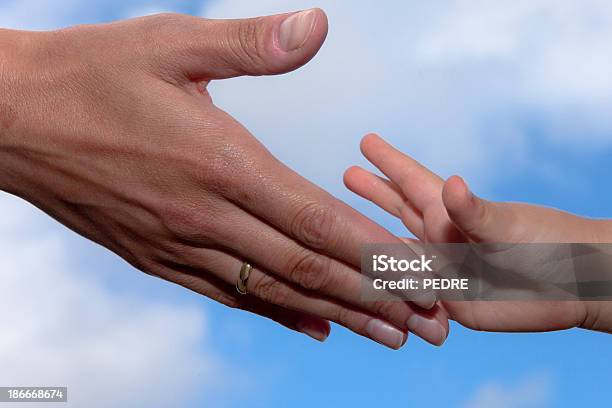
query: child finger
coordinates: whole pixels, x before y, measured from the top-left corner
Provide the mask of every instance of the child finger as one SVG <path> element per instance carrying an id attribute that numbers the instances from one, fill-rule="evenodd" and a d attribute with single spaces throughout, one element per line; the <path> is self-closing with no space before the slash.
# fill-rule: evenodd
<path id="1" fill-rule="evenodd" d="M 374 203 L 392 215 L 401 219 L 406 226 L 412 233 L 418 237 L 422 237 L 424 233 L 424 227 L 422 214 L 406 199 L 398 187 L 394 183 L 357 166 L 353 166 L 346 171 L 344 177 L 344 182 L 348 189 L 360 196 Z"/>
<path id="2" fill-rule="evenodd" d="M 438 176 L 416 161 L 393 147 L 377 135 L 373 134 L 369 134 L 362 139 L 361 146 L 361 150 L 364 155 L 369 161 L 383 172 L 388 178 L 400 188 L 406 199 L 414 205 L 419 211 L 423 212 L 425 208 L 435 200 L 439 200 L 443 185 L 443 180 Z"/>

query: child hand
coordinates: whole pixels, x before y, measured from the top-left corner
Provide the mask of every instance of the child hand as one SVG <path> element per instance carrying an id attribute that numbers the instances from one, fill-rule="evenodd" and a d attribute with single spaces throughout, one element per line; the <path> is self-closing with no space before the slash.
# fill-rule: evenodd
<path id="1" fill-rule="evenodd" d="M 351 167 L 345 174 L 345 184 L 353 192 L 371 201 L 391 214 L 401 219 L 408 229 L 421 241 L 427 243 L 468 242 L 486 243 L 603 242 L 610 222 L 587 219 L 554 209 L 527 204 L 491 202 L 475 196 L 460 177 L 454 176 L 445 181 L 410 157 L 402 153 L 375 135 L 368 135 L 362 140 L 361 149 L 365 157 L 389 178 L 385 179 L 358 167 Z M 470 328 L 491 331 L 544 331 L 580 327 L 609 330 L 610 325 L 600 328 L 596 322 L 601 307 L 609 307 L 610 302 L 510 301 L 443 302 L 451 318 Z"/>

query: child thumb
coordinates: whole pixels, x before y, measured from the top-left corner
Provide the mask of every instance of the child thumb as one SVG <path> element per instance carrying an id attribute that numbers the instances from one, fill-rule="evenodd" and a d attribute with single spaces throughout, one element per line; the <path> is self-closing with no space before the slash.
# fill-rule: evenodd
<path id="1" fill-rule="evenodd" d="M 506 208 L 504 208 L 495 203 L 482 199 L 472 193 L 463 179 L 458 176 L 452 176 L 445 182 L 442 193 L 443 202 L 450 219 L 457 228 L 470 240 L 474 242 L 485 242 L 496 243 L 503 239 L 503 233 L 504 229 L 511 226 L 512 219 Z"/>

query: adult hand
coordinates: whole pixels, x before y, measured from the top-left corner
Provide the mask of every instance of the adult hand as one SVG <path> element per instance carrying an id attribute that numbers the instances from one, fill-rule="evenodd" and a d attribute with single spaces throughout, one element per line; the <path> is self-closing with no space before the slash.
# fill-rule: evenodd
<path id="1" fill-rule="evenodd" d="M 345 175 L 345 182 L 348 188 L 401 219 L 406 226 L 421 242 L 432 243 L 463 242 L 490 243 L 552 243 L 556 242 L 577 243 L 609 242 L 610 222 L 583 218 L 554 209 L 519 203 L 490 202 L 474 195 L 461 178 L 454 176 L 446 181 L 413 159 L 394 148 L 376 135 L 368 135 L 362 140 L 361 148 L 365 157 L 385 174 L 388 179 L 379 177 L 359 167 L 350 168 Z M 612 325 L 612 302 L 543 301 L 446 301 L 442 303 L 451 318 L 470 328 L 489 331 L 546 331 L 580 327 L 610 332 Z"/>
<path id="2" fill-rule="evenodd" d="M 83 26 L 51 32 L 0 32 L 1 74 L 0 87 L 0 187 L 29 201 L 79 233 L 107 247 L 143 271 L 177 283 L 230 306 L 255 312 L 323 341 L 329 335 L 328 319 L 395 349 L 406 341 L 407 328 L 435 344 L 442 344 L 448 329 L 446 315 L 438 307 L 426 312 L 403 302 L 367 303 L 361 300 L 360 246 L 369 242 L 395 242 L 395 237 L 278 162 L 242 125 L 214 105 L 206 89 L 207 81 L 245 75 L 281 74 L 299 67 L 313 57 L 326 37 L 327 19 L 321 10 L 310 11 L 244 20 L 211 20 L 179 15 L 158 15 L 105 25 Z M 246 261 L 255 266 L 247 285 L 249 296 L 239 296 L 234 289 L 242 263 Z"/>

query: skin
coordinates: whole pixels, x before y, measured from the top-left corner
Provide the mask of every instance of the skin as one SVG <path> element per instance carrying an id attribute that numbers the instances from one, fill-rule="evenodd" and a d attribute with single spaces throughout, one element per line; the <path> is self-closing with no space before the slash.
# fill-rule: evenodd
<path id="1" fill-rule="evenodd" d="M 229 306 L 257 313 L 322 341 L 330 334 L 329 320 L 394 349 L 406 342 L 408 328 L 434 344 L 442 344 L 448 330 L 447 317 L 443 309 L 424 303 L 431 311 L 403 302 L 365 302 L 360 299 L 360 246 L 369 242 L 397 242 L 397 238 L 282 164 L 242 125 L 214 104 L 206 88 L 208 81 L 246 75 L 274 75 L 294 70 L 309 61 L 323 44 L 327 31 L 327 18 L 318 8 L 299 19 L 309 22 L 302 42 L 286 23 L 294 14 L 239 20 L 207 20 L 189 16 L 164 14 L 103 25 L 80 26 L 51 32 L 0 31 L 0 189 L 27 200 L 78 233 L 106 247 L 142 271 L 176 283 Z M 238 295 L 234 287 L 244 260 L 254 265 L 245 296 Z"/>
<path id="2" fill-rule="evenodd" d="M 345 174 L 345 184 L 350 190 L 374 203 L 389 213 L 399 218 L 420 242 L 433 243 L 462 242 L 491 243 L 523 243 L 552 242 L 598 243 L 611 242 L 612 222 L 588 219 L 554 209 L 519 203 L 490 202 L 474 195 L 460 177 L 454 176 L 445 181 L 410 157 L 397 150 L 378 136 L 371 133 L 362 140 L 361 149 L 365 157 L 388 178 L 383 178 L 359 167 L 351 167 Z M 444 302 L 443 306 L 451 318 L 469 328 L 486 331 L 546 331 L 566 329 L 577 327 L 608 332 L 612 332 L 612 302 L 494 301 Z"/>

